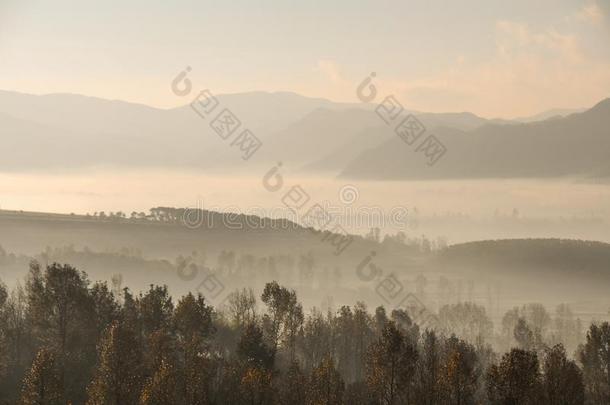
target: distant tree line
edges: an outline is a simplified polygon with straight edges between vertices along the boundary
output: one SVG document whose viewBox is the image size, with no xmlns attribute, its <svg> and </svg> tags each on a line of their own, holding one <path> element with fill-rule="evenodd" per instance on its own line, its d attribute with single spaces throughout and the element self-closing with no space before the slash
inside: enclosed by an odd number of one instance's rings
<svg viewBox="0 0 610 405">
<path fill-rule="evenodd" d="M 100 211 L 86 214 L 87 218 L 110 221 L 127 221 L 160 223 L 184 225 L 186 224 L 191 228 L 208 228 L 251 229 L 262 229 L 266 228 L 290 230 L 299 229 L 299 225 L 286 219 L 276 219 L 252 215 L 233 213 L 224 213 L 197 208 L 154 207 L 149 209 L 148 213 L 144 212 L 132 211 L 129 215 L 122 211 L 110 212 Z"/>
<path fill-rule="evenodd" d="M 537 337 L 535 309 L 518 309 L 512 332 L 517 345 L 498 355 L 482 337 L 490 326 L 477 315 L 481 309 L 464 304 L 439 314 L 448 330 L 429 330 L 418 326 L 404 309 L 388 312 L 381 306 L 370 313 L 362 303 L 326 312 L 314 309 L 306 315 L 295 292 L 274 282 L 267 283 L 259 299 L 250 289 L 235 290 L 221 309 L 211 307 L 202 295 L 187 294 L 175 301 L 165 286 L 151 285 L 148 290 L 136 295 L 126 288 L 115 292 L 104 282 L 91 283 L 85 273 L 68 265 L 52 264 L 43 269 L 33 261 L 24 287 L 0 288 L 0 400 L 7 404 L 169 405 L 182 404 L 285 404 L 289 405 L 382 404 L 610 404 L 610 324 L 592 324 L 572 360 L 562 344 L 547 345 Z M 452 310 L 476 320 L 470 330 L 458 322 L 455 329 L 471 337 L 458 336 L 451 329 Z"/>
<path fill-rule="evenodd" d="M 553 269 L 556 274 L 572 274 L 576 271 L 588 277 L 595 276 L 607 279 L 607 266 L 610 261 L 610 244 L 596 241 L 557 239 L 521 239 L 489 240 L 465 243 L 451 246 L 444 250 L 438 260 L 452 263 L 452 265 L 475 266 L 485 267 L 492 266 L 510 269 L 514 271 L 527 271 L 532 268 L 541 269 Z"/>
</svg>

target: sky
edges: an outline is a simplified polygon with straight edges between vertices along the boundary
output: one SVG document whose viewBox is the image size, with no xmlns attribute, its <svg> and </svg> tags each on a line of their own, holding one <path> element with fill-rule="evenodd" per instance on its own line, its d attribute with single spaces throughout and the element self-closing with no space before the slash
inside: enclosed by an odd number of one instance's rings
<svg viewBox="0 0 610 405">
<path fill-rule="evenodd" d="M 531 115 L 553 108 L 587 108 L 610 95 L 610 0 L 418 1 L 361 0 L 309 1 L 160 1 L 143 0 L 94 2 L 78 0 L 0 0 L 0 89 L 36 94 L 73 93 L 136 102 L 163 108 L 174 107 L 185 102 L 171 93 L 170 82 L 187 66 L 193 68 L 189 76 L 197 87 L 208 88 L 217 94 L 253 91 L 286 91 L 338 101 L 357 102 L 355 87 L 372 72 L 376 72 L 376 85 L 382 95 L 394 94 L 408 109 L 434 112 L 469 111 L 484 117 L 510 118 Z"/>
</svg>

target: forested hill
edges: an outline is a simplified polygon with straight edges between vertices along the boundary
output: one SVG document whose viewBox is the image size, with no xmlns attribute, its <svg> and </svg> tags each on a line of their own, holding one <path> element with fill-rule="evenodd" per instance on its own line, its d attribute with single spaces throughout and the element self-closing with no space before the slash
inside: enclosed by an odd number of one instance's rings
<svg viewBox="0 0 610 405">
<path fill-rule="evenodd" d="M 232 250 L 263 255 L 281 252 L 304 252 L 311 251 L 323 257 L 338 258 L 337 252 L 340 236 L 353 240 L 348 250 L 358 252 L 372 249 L 376 243 L 357 236 L 347 235 L 332 222 L 322 231 L 306 228 L 288 220 L 264 218 L 256 216 L 200 210 L 187 211 L 182 208 L 157 207 L 150 210 L 150 214 L 133 212 L 129 217 L 123 213 L 84 215 L 73 215 L 12 211 L 0 211 L 0 244 L 9 251 L 27 254 L 36 254 L 48 247 L 59 247 L 72 245 L 78 248 L 88 247 L 100 251 L 110 250 L 116 251 L 125 247 L 140 249 L 146 258 L 173 258 L 180 254 L 184 254 L 203 249 L 212 255 L 224 250 Z M 362 258 L 347 254 L 354 262 Z"/>
<path fill-rule="evenodd" d="M 438 260 L 442 265 L 456 267 L 492 267 L 513 272 L 528 270 L 533 268 L 542 269 L 552 269 L 572 276 L 583 275 L 598 275 L 610 278 L 610 244 L 593 241 L 558 239 L 507 239 L 472 242 L 454 245 L 439 253 Z"/>
</svg>

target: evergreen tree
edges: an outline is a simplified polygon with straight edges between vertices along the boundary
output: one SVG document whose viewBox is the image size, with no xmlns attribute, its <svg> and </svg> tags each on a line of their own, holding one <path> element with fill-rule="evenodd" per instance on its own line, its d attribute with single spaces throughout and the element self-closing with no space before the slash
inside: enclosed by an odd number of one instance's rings
<svg viewBox="0 0 610 405">
<path fill-rule="evenodd" d="M 143 333 L 146 335 L 163 328 L 169 329 L 171 326 L 171 321 L 173 313 L 173 306 L 172 299 L 166 286 L 157 286 L 151 285 L 146 294 L 140 296 L 137 301 L 143 329 Z"/>
<path fill-rule="evenodd" d="M 189 293 L 178 302 L 173 316 L 174 326 L 178 335 L 182 342 L 190 342 L 194 337 L 203 338 L 208 338 L 214 331 L 212 323 L 212 317 L 213 309 L 205 303 L 204 297 L 200 294 L 196 297 L 191 293 Z"/>
<path fill-rule="evenodd" d="M 252 323 L 247 326 L 241 338 L 236 351 L 238 358 L 246 365 L 260 368 L 271 369 L 273 366 L 273 352 L 267 345 L 264 340 L 261 328 L 256 323 Z"/>
</svg>

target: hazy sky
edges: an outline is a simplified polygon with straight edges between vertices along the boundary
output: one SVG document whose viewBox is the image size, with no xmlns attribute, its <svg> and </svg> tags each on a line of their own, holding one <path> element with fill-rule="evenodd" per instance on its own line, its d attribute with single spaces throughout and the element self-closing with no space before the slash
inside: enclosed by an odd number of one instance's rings
<svg viewBox="0 0 610 405">
<path fill-rule="evenodd" d="M 0 89 L 34 93 L 69 92 L 168 107 L 184 102 L 170 92 L 169 83 L 187 64 L 193 68 L 191 76 L 196 87 L 208 87 L 218 94 L 258 90 L 288 91 L 340 101 L 356 101 L 355 88 L 370 71 L 376 71 L 381 95 L 394 93 L 406 107 L 426 111 L 470 111 L 486 117 L 511 117 L 532 114 L 554 107 L 587 107 L 610 95 L 610 0 L 422 1 L 230 1 L 116 1 L 50 0 L 44 1 L 0 0 Z"/>
</svg>

